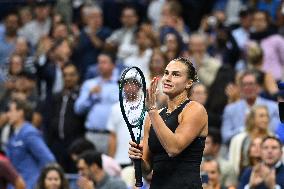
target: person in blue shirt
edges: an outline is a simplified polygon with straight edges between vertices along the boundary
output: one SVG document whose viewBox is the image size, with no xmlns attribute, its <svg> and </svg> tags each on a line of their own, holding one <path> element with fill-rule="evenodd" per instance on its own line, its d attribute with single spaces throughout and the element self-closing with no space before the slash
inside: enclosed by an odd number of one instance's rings
<svg viewBox="0 0 284 189">
<path fill-rule="evenodd" d="M 26 189 L 33 189 L 35 185 L 42 168 L 51 162 L 55 162 L 55 158 L 48 148 L 43 139 L 39 131 L 29 122 L 26 120 L 29 120 L 31 116 L 32 110 L 30 106 L 26 101 L 16 100 L 12 100 L 9 105 L 8 117 L 12 132 L 10 133 L 10 137 L 7 144 L 6 149 L 7 155 L 16 169 L 21 175 L 26 183 Z"/>
<path fill-rule="evenodd" d="M 115 67 L 115 60 L 113 55 L 106 52 L 102 52 L 98 57 L 98 69 L 99 75 L 96 77 L 85 81 L 82 86 L 80 90 L 79 96 L 75 102 L 74 109 L 76 114 L 81 115 L 86 115 L 85 127 L 87 128 L 86 138 L 95 144 L 100 152 L 107 154 L 108 148 L 109 132 L 106 128 L 107 121 L 110 114 L 112 105 L 118 101 L 118 92 L 119 94 L 118 80 L 120 75 L 118 70 Z"/>
</svg>

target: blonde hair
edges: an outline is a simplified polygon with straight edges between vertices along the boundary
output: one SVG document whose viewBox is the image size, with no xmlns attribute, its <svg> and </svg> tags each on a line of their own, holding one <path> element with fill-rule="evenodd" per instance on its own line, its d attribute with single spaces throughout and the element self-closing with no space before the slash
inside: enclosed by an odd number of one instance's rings
<svg viewBox="0 0 284 189">
<path fill-rule="evenodd" d="M 256 43 L 256 42 L 253 42 L 249 43 L 249 44 L 247 48 L 247 61 L 249 65 L 253 66 L 257 65 L 262 64 L 263 56 L 263 51 L 259 44 Z"/>
<path fill-rule="evenodd" d="M 270 120 L 268 109 L 267 106 L 263 105 L 256 105 L 252 107 L 248 115 L 247 116 L 245 124 L 246 122 L 246 130 L 249 134 L 250 133 L 255 129 L 255 121 L 256 111 L 259 109 L 265 109 Z M 269 132 L 268 127 L 267 129 L 267 135 Z"/>
</svg>

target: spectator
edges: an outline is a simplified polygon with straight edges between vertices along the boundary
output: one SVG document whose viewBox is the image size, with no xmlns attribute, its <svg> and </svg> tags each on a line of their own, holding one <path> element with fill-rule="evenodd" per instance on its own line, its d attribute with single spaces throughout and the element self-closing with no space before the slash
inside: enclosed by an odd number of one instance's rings
<svg viewBox="0 0 284 189">
<path fill-rule="evenodd" d="M 9 159 L 1 152 L 0 153 L 0 188 L 2 189 L 6 189 L 8 184 L 9 184 L 13 185 L 15 189 L 25 189 L 25 183 L 21 176 L 18 173 L 14 167 L 11 163 Z"/>
<path fill-rule="evenodd" d="M 234 136 L 233 137 L 230 143 L 229 150 L 229 159 L 234 168 L 237 175 L 241 175 L 241 174 L 245 167 L 249 166 L 249 148 L 252 141 L 256 138 L 264 138 L 272 134 L 269 130 L 269 113 L 267 107 L 262 105 L 254 105 L 256 106 L 252 107 L 249 113 L 246 118 L 245 127 L 245 131 L 241 132 Z"/>
<path fill-rule="evenodd" d="M 64 39 L 59 39 L 55 41 L 46 55 L 42 55 L 42 57 L 38 59 L 37 64 L 37 70 L 39 85 L 39 89 L 40 89 L 44 88 L 42 86 L 44 82 L 46 86 L 44 90 L 40 90 L 41 98 L 42 99 L 47 100 L 45 101 L 50 102 L 51 96 L 62 91 L 64 83 L 63 82 L 63 78 L 62 69 L 64 65 L 70 62 L 70 59 L 72 54 L 72 50 L 71 45 L 68 40 L 63 38 Z"/>
<path fill-rule="evenodd" d="M 65 178 L 64 172 L 60 165 L 56 164 L 50 164 L 45 167 L 42 170 L 37 182 L 37 185 L 35 189 L 69 189 L 68 181 Z"/>
<path fill-rule="evenodd" d="M 20 19 L 21 24 L 20 22 L 21 27 L 25 26 L 27 24 L 32 21 L 33 17 L 32 11 L 31 8 L 32 7 L 26 6 L 22 7 L 21 7 L 18 12 Z"/>
<path fill-rule="evenodd" d="M 245 9 L 241 9 L 239 13 L 240 22 L 240 26 L 232 31 L 232 34 L 240 50 L 244 51 L 245 50 L 245 46 L 249 39 L 249 31 L 251 26 L 252 16 L 252 12 L 247 8 L 243 8 Z"/>
<path fill-rule="evenodd" d="M 282 145 L 278 138 L 272 137 L 271 136 L 263 139 L 261 146 L 261 154 L 262 162 L 258 164 L 253 167 L 246 169 L 240 179 L 239 189 L 254 188 L 258 189 L 279 188 L 284 188 L 284 168 L 282 160 L 281 162 L 282 150 Z"/>
<path fill-rule="evenodd" d="M 260 46 L 256 43 L 252 42 L 247 45 L 247 49 L 246 53 L 247 57 L 246 56 L 248 67 L 248 68 L 253 69 L 255 69 L 257 73 L 257 78 L 259 83 L 261 87 L 261 93 L 260 95 L 265 98 L 276 100 L 276 97 L 278 90 L 277 84 L 271 73 L 267 72 L 264 70 L 262 70 L 263 62 L 263 55 L 264 57 L 263 51 Z"/>
<path fill-rule="evenodd" d="M 8 58 L 14 50 L 17 37 L 18 33 L 17 35 L 19 24 L 19 19 L 17 14 L 12 12 L 13 13 L 9 13 L 5 18 L 4 26 L 5 28 L 5 32 L 2 34 L 0 34 L 0 72 L 2 71 L 4 64 L 8 62 Z"/>
<path fill-rule="evenodd" d="M 261 158 L 261 145 L 263 138 L 259 137 L 252 139 L 251 143 L 250 144 L 248 152 L 249 162 L 249 166 L 253 167 L 254 166 L 262 161 Z"/>
<path fill-rule="evenodd" d="M 109 28 L 103 26 L 103 13 L 100 8 L 96 6 L 88 7 L 87 6 L 83 8 L 83 12 L 86 23 L 86 25 L 81 31 L 77 39 L 77 43 L 74 50 L 74 56 L 76 65 L 83 80 L 87 79 L 85 75 L 86 74 L 88 67 L 97 63 L 96 61 L 98 56 L 102 51 L 106 39 L 110 36 L 111 32 Z"/>
<path fill-rule="evenodd" d="M 155 39 L 153 33 L 148 33 L 140 29 L 136 34 L 136 43 L 135 47 L 137 48 L 137 51 L 135 52 L 127 58 L 125 58 L 124 64 L 129 67 L 134 66 L 136 66 L 140 68 L 144 74 L 146 78 L 149 78 L 149 65 L 150 59 L 152 55 L 152 51 L 151 47 L 153 46 L 152 44 L 153 39 Z"/>
<path fill-rule="evenodd" d="M 153 51 L 149 65 L 149 69 L 150 73 L 149 78 L 145 78 L 146 80 L 146 85 L 151 82 L 154 78 L 154 77 L 161 78 L 163 77 L 165 68 L 168 63 L 164 54 L 160 49 L 154 49 Z M 166 103 L 166 102 L 168 99 L 168 98 L 162 91 L 162 86 L 161 79 L 159 79 L 158 82 L 158 86 L 157 103 L 157 107 L 160 108 L 165 107 Z"/>
<path fill-rule="evenodd" d="M 190 96 L 190 99 L 198 102 L 203 105 L 205 105 L 208 98 L 208 96 L 207 89 L 205 85 L 199 82 L 200 83 L 194 83 L 196 84 L 192 85 L 189 96 Z"/>
<path fill-rule="evenodd" d="M 209 119 L 209 125 L 213 127 L 220 128 L 221 124 L 221 117 L 224 108 L 227 103 L 227 97 L 225 93 L 225 88 L 228 84 L 234 80 L 234 71 L 230 67 L 221 64 L 219 60 L 215 58 L 210 56 L 207 52 L 207 35 L 203 34 L 195 33 L 190 36 L 189 49 L 189 56 L 191 57 L 194 64 L 197 70 L 197 73 L 200 81 L 207 87 L 208 91 L 208 95 L 210 98 L 215 100 L 208 100 L 205 106 L 208 112 L 213 112 Z"/>
<path fill-rule="evenodd" d="M 273 21 L 276 21 L 277 17 L 277 11 L 278 11 L 282 1 L 280 0 L 272 0 L 268 1 L 264 0 L 261 0 L 257 1 L 257 2 L 256 6 L 258 10 L 265 11 L 269 14 Z"/>
<path fill-rule="evenodd" d="M 256 73 L 253 71 L 245 71 L 240 77 L 239 82 L 240 80 L 240 89 L 242 98 L 239 100 L 226 106 L 223 115 L 223 119 L 221 131 L 222 131 L 223 143 L 228 144 L 233 136 L 239 133 L 244 130 L 245 126 L 245 118 L 246 116 L 254 105 L 263 105 L 267 106 L 269 114 L 270 119 L 269 128 L 274 133 L 276 125 L 279 123 L 279 117 L 277 104 L 271 100 L 267 100 L 259 96 L 259 92 L 260 88 L 257 82 Z"/>
<path fill-rule="evenodd" d="M 284 41 L 283 37 L 278 34 L 275 33 L 275 31 L 270 23 L 269 18 L 270 18 L 266 12 L 262 11 L 256 11 L 253 15 L 252 26 L 254 29 L 254 31 L 250 33 L 250 39 L 258 42 L 263 50 L 264 54 L 263 60 L 263 64 L 262 69 L 266 71 L 272 75 L 276 80 L 276 81 L 281 80 L 283 73 L 282 69 L 284 60 Z"/>
<path fill-rule="evenodd" d="M 118 102 L 113 105 L 111 109 L 111 113 L 109 117 L 107 125 L 107 129 L 110 130 L 109 151 L 110 156 L 114 157 L 114 158 L 121 166 L 123 168 L 127 166 L 130 166 L 132 163 L 128 156 L 128 149 L 124 147 L 129 145 L 128 144 L 131 139 L 131 138 L 128 131 L 127 126 L 122 115 L 122 114 L 117 115 L 119 114 L 116 113 L 120 111 L 120 102 Z M 141 83 L 138 81 L 134 79 L 127 79 L 125 82 L 124 88 L 126 99 L 129 103 L 133 103 L 136 107 L 137 103 L 140 108 L 139 103 L 137 98 L 137 94 L 141 88 Z M 130 109 L 125 109 L 126 112 L 130 111 Z M 131 110 L 132 111 L 135 115 L 135 110 Z"/>
<path fill-rule="evenodd" d="M 117 55 L 118 59 L 122 59 L 123 60 L 133 54 L 135 50 L 134 46 L 135 40 L 135 31 L 137 30 L 138 16 L 136 10 L 132 7 L 125 7 L 122 11 L 121 20 L 122 24 L 121 28 L 114 31 L 108 39 L 107 37 L 106 44 L 106 48 L 112 50 L 116 51 L 117 48 Z"/>
<path fill-rule="evenodd" d="M 98 68 L 99 76 L 85 81 L 82 86 L 80 92 L 79 96 L 75 103 L 75 113 L 82 115 L 87 115 L 85 126 L 87 130 L 86 138 L 93 142 L 97 147 L 100 152 L 107 154 L 108 148 L 109 132 L 106 127 L 107 121 L 111 110 L 111 106 L 118 101 L 118 95 L 113 95 L 119 93 L 118 84 L 119 74 L 115 69 L 115 64 L 114 59 L 112 55 L 107 53 L 101 53 L 98 57 Z"/>
<path fill-rule="evenodd" d="M 120 178 L 116 177 L 109 176 L 102 168 L 102 160 L 101 155 L 99 152 L 91 151 L 87 151 L 83 153 L 83 154 L 79 156 L 77 165 L 79 174 L 82 176 L 78 179 L 77 183 L 80 189 L 87 189 L 85 188 L 94 189 L 127 189 L 126 185 Z"/>
<path fill-rule="evenodd" d="M 67 64 L 63 69 L 64 86 L 63 91 L 52 96 L 51 104 L 53 104 L 49 110 L 49 126 L 48 124 L 46 135 L 49 147 L 54 154 L 58 162 L 63 168 L 65 172 L 70 173 L 77 171 L 75 165 L 72 161 L 67 151 L 72 142 L 78 138 L 83 137 L 85 133 L 84 122 L 84 116 L 80 116 L 75 113 L 73 108 L 76 100 L 79 94 L 79 84 L 78 86 L 79 79 L 79 75 L 77 70 L 75 66 L 71 64 Z"/>
<path fill-rule="evenodd" d="M 182 7 L 180 2 L 176 1 L 165 1 L 162 6 L 161 9 L 161 14 L 159 20 L 159 28 L 161 35 L 162 38 L 164 38 L 163 35 L 166 34 L 169 29 L 174 29 L 177 33 L 174 35 L 178 35 L 180 39 L 177 39 L 182 43 L 188 43 L 189 37 L 189 33 L 190 29 L 189 28 L 184 22 L 183 16 L 182 18 L 181 16 L 183 7 Z M 160 10 L 154 10 L 158 12 Z"/>
<path fill-rule="evenodd" d="M 202 162 L 201 165 L 201 173 L 204 173 L 208 175 L 208 183 L 203 186 L 203 189 L 212 189 L 210 188 L 219 189 L 225 189 L 228 187 L 223 186 L 220 182 L 221 175 L 220 168 L 218 161 L 214 159 L 205 158 Z"/>
<path fill-rule="evenodd" d="M 91 142 L 84 138 L 79 138 L 72 142 L 68 150 L 69 152 L 69 154 L 74 162 L 76 162 L 78 161 L 78 157 L 84 152 L 89 150 L 96 151 L 96 146 Z M 109 175 L 114 176 L 120 176 L 121 168 L 117 162 L 111 157 L 105 154 L 102 154 L 102 164 L 103 168 Z"/>
<path fill-rule="evenodd" d="M 161 50 L 164 52 L 168 62 L 172 60 L 181 56 L 182 52 L 184 49 L 184 44 L 182 41 L 181 37 L 176 30 L 169 29 L 169 31 L 165 32 L 165 33 L 162 39 L 162 45 Z M 161 35 L 163 35 L 162 33 Z"/>
<path fill-rule="evenodd" d="M 208 157 L 212 157 L 218 162 L 220 169 L 220 184 L 229 188 L 233 188 L 237 186 L 237 177 L 232 165 L 229 161 L 222 157 L 221 152 L 222 137 L 221 136 L 220 131 L 214 128 L 209 128 L 208 135 L 206 138 L 205 144 L 205 148 L 203 154 L 204 158 Z"/>
<path fill-rule="evenodd" d="M 70 35 L 69 36 L 68 28 L 66 24 L 62 22 L 58 22 L 60 23 L 55 24 L 53 28 L 52 27 L 51 35 L 54 40 L 59 40 L 60 38 L 64 38 L 68 39 L 70 38 L 72 39 Z"/>
<path fill-rule="evenodd" d="M 53 155 L 50 151 L 47 146 L 44 142 L 39 132 L 33 125 L 26 121 L 30 119 L 31 113 L 31 107 L 27 102 L 18 100 L 13 100 L 10 104 L 8 113 L 9 123 L 12 127 L 12 133 L 7 145 L 7 155 L 10 159 L 12 163 L 23 178 L 25 180 L 27 189 L 32 189 L 35 185 L 38 177 L 42 168 L 47 164 L 56 161 Z"/>
<path fill-rule="evenodd" d="M 19 34 L 27 39 L 32 46 L 32 47 L 36 47 L 41 37 L 42 37 L 49 34 L 51 27 L 50 8 L 49 2 L 45 0 L 43 1 L 37 1 L 35 5 L 35 11 L 34 9 L 35 15 L 35 19 L 34 19 L 23 26 L 19 32 Z"/>
<path fill-rule="evenodd" d="M 33 50 L 30 45 L 26 39 L 22 37 L 18 37 L 16 41 L 14 54 L 16 54 L 22 57 L 24 64 L 24 70 L 30 73 L 35 74 L 36 71 L 34 63 L 35 59 L 34 55 L 32 50 Z"/>
</svg>

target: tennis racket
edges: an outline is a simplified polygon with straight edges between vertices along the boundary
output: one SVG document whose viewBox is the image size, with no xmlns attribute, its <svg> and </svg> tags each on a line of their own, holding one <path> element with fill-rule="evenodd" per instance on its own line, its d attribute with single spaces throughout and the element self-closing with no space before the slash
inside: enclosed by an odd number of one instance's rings
<svg viewBox="0 0 284 189">
<path fill-rule="evenodd" d="M 119 90 L 119 97 L 121 112 L 125 121 L 132 139 L 137 145 L 140 143 L 142 126 L 144 121 L 144 118 L 146 110 L 145 104 L 146 94 L 146 85 L 145 78 L 142 71 L 137 67 L 130 67 L 125 69 L 122 74 L 120 79 Z M 134 159 L 133 162 L 134 162 L 135 176 L 136 182 L 134 186 L 139 187 L 143 186 L 142 177 L 141 163 L 141 159 Z"/>
</svg>

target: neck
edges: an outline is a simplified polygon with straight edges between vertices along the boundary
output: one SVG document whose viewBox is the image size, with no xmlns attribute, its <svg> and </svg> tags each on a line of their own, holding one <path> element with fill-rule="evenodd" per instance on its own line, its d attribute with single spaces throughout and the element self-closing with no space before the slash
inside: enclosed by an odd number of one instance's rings
<svg viewBox="0 0 284 189">
<path fill-rule="evenodd" d="M 213 183 L 212 185 L 214 189 L 220 189 L 221 188 L 219 183 Z"/>
<path fill-rule="evenodd" d="M 257 129 L 253 130 L 251 134 L 250 134 L 252 138 L 262 137 L 267 136 L 268 133 L 267 130 L 260 129 Z"/>
<path fill-rule="evenodd" d="M 246 101 L 249 106 L 253 106 L 255 104 L 256 98 L 257 97 L 253 98 L 246 99 Z"/>
<path fill-rule="evenodd" d="M 139 46 L 139 56 L 145 55 L 144 54 L 146 50 L 146 48 Z"/>
<path fill-rule="evenodd" d="M 177 96 L 176 96 L 172 98 L 170 96 L 168 103 L 168 111 L 171 112 L 174 110 L 181 104 L 188 99 L 187 94 L 187 92 L 185 91 L 183 92 Z"/>
<path fill-rule="evenodd" d="M 112 76 L 112 72 L 111 74 L 105 74 L 101 76 L 104 80 L 110 80 Z"/>
<path fill-rule="evenodd" d="M 105 176 L 107 174 L 102 170 L 100 171 L 99 171 L 94 175 L 94 179 L 96 182 L 97 183 L 101 182 Z"/>
<path fill-rule="evenodd" d="M 16 34 L 15 34 L 9 33 L 11 34 L 6 34 L 5 39 L 7 40 L 5 41 L 12 42 L 16 40 Z"/>
<path fill-rule="evenodd" d="M 24 120 L 20 119 L 22 120 L 18 120 L 14 125 L 13 123 L 13 127 L 14 129 L 22 127 L 22 126 L 24 122 Z"/>
</svg>

